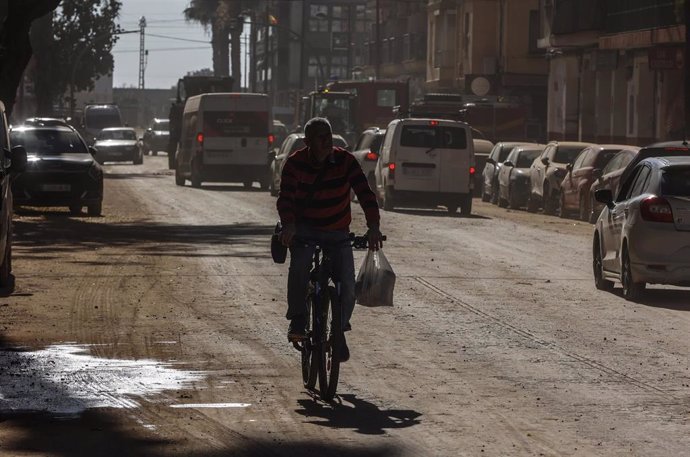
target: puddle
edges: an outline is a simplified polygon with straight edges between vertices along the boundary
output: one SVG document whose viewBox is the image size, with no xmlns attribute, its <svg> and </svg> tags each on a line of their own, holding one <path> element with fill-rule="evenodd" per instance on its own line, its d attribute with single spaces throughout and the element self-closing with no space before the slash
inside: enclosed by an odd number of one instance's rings
<svg viewBox="0 0 690 457">
<path fill-rule="evenodd" d="M 216 408 L 220 409 L 225 408 L 246 408 L 252 405 L 251 404 L 245 403 L 211 403 L 207 404 L 181 404 L 169 405 L 173 408 L 190 408 L 194 409 L 203 408 Z"/>
<path fill-rule="evenodd" d="M 169 390 L 187 389 L 191 383 L 203 379 L 204 373 L 178 370 L 165 363 L 153 360 L 125 360 L 96 358 L 89 354 L 89 346 L 75 345 L 54 345 L 40 351 L 27 352 L 5 348 L 0 351 L 0 412 L 15 411 L 43 411 L 61 415 L 74 415 L 92 408 L 138 408 L 137 397 L 148 397 Z"/>
</svg>

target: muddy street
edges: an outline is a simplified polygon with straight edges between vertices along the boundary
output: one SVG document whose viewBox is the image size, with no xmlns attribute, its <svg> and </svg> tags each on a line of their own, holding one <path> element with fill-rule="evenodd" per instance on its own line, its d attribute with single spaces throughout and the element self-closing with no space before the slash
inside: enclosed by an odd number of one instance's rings
<svg viewBox="0 0 690 457">
<path fill-rule="evenodd" d="M 686 290 L 655 288 L 645 304 L 628 303 L 619 294 L 595 290 L 591 272 L 591 224 L 517 211 L 510 212 L 476 201 L 473 217 L 451 217 L 444 211 L 382 211 L 382 229 L 389 239 L 383 248 L 398 276 L 393 309 L 356 308 L 348 340 L 352 359 L 343 365 L 336 403 L 325 404 L 302 387 L 299 353 L 286 342 L 286 266 L 272 264 L 268 242 L 277 218 L 274 198 L 257 187 L 248 192 L 240 185 L 206 185 L 199 189 L 176 186 L 165 156 L 146 157 L 143 165 L 106 165 L 103 217 L 72 216 L 65 210 L 22 208 L 15 217 L 14 271 L 17 286 L 11 295 L 0 298 L 0 456 L 294 456 L 511 456 L 655 456 L 688 455 L 690 408 L 690 307 Z M 359 206 L 352 230 L 362 234 L 366 227 Z M 357 267 L 365 252 L 355 252 Z"/>
</svg>

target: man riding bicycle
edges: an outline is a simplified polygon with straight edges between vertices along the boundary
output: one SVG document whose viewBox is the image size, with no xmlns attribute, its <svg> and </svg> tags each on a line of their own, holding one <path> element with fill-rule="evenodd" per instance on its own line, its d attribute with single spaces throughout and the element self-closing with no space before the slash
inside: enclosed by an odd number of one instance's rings
<svg viewBox="0 0 690 457">
<path fill-rule="evenodd" d="M 307 317 L 307 288 L 310 267 L 316 244 L 332 247 L 333 275 L 341 284 L 340 300 L 343 312 L 343 331 L 351 330 L 350 319 L 355 305 L 355 283 L 353 254 L 349 239 L 351 217 L 350 196 L 353 189 L 367 218 L 369 249 L 376 250 L 382 247 L 382 236 L 380 230 L 380 216 L 377 201 L 359 164 L 352 154 L 343 149 L 333 147 L 332 130 L 329 121 L 324 118 L 312 118 L 304 127 L 306 147 L 289 156 L 282 171 L 280 191 L 277 206 L 282 226 L 281 242 L 290 249 L 291 255 L 288 280 L 288 309 L 286 317 L 290 320 L 287 339 L 292 342 L 301 341 L 306 338 Z M 341 363 L 350 359 L 347 344 L 343 341 L 340 357 Z M 303 243 L 293 243 L 294 238 L 307 242 Z"/>
</svg>

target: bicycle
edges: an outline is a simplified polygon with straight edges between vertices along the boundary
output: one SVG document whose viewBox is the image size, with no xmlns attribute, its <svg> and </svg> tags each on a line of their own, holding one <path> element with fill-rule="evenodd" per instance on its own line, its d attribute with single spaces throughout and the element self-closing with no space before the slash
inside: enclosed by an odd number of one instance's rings
<svg viewBox="0 0 690 457">
<path fill-rule="evenodd" d="M 319 382 L 319 395 L 325 401 L 330 401 L 335 397 L 339 375 L 340 363 L 339 356 L 344 337 L 342 326 L 342 309 L 340 303 L 340 283 L 332 277 L 331 260 L 328 250 L 331 246 L 322 246 L 314 242 L 315 248 L 307 293 L 307 325 L 306 339 L 299 342 L 293 342 L 293 346 L 301 352 L 301 360 L 303 383 L 305 388 L 313 390 L 316 385 L 317 377 Z M 349 239 L 342 243 L 349 242 L 354 249 L 365 249 L 369 246 L 367 236 L 356 236 L 352 232 Z"/>
</svg>

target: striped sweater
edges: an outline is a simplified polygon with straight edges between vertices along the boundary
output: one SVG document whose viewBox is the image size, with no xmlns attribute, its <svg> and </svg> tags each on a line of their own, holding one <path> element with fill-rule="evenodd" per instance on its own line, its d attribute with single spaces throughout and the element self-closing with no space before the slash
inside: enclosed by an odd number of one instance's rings
<svg viewBox="0 0 690 457">
<path fill-rule="evenodd" d="M 282 224 L 303 224 L 323 231 L 347 231 L 351 222 L 350 191 L 354 191 L 364 211 L 368 227 L 378 226 L 380 219 L 378 204 L 375 195 L 369 186 L 361 167 L 352 154 L 342 148 L 334 148 L 334 152 L 325 162 L 326 169 L 311 198 L 307 201 L 313 185 L 322 169 L 314 167 L 309 158 L 308 147 L 295 152 L 288 157 L 282 171 L 280 193 L 277 203 L 277 207 Z"/>
</svg>

